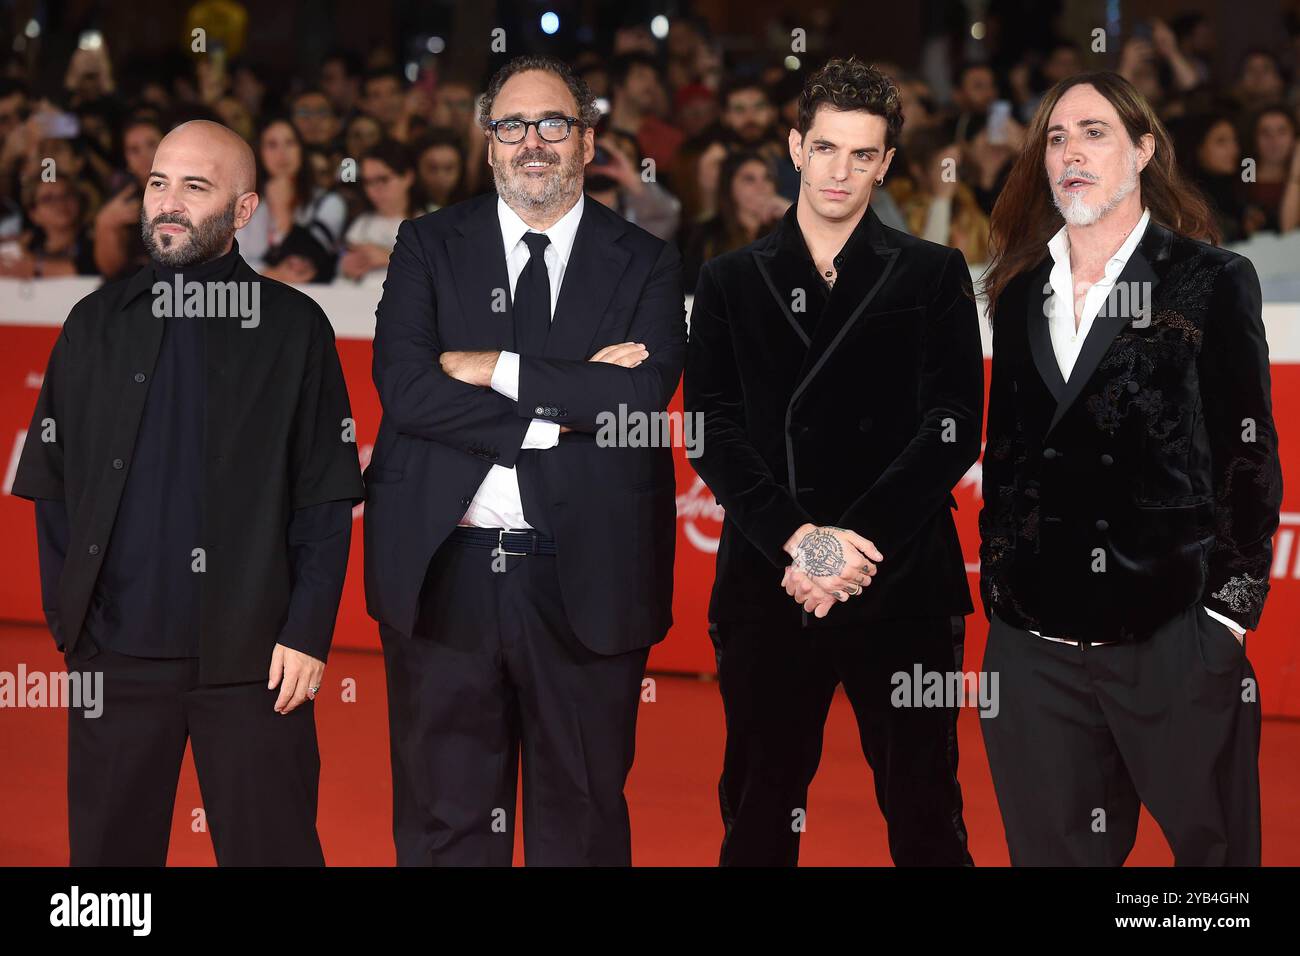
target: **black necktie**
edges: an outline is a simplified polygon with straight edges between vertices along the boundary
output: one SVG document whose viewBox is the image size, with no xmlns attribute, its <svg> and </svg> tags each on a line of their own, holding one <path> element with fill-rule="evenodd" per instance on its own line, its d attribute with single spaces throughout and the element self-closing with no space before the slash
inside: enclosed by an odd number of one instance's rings
<svg viewBox="0 0 1300 956">
<path fill-rule="evenodd" d="M 542 354 L 550 327 L 550 283 L 544 252 L 551 239 L 543 233 L 525 232 L 522 238 L 529 248 L 530 256 L 516 283 L 513 305 L 513 312 L 516 348 L 520 354 L 538 356 Z"/>
<path fill-rule="evenodd" d="M 543 233 L 525 232 L 522 238 L 529 248 L 530 257 L 516 282 L 513 304 L 513 317 L 517 352 L 521 355 L 540 357 L 543 353 L 550 326 L 550 282 L 544 254 L 550 238 Z M 549 533 L 549 522 L 544 501 L 541 455 L 547 453 L 536 449 L 520 450 L 515 467 L 523 513 L 527 522 L 538 531 Z"/>
</svg>

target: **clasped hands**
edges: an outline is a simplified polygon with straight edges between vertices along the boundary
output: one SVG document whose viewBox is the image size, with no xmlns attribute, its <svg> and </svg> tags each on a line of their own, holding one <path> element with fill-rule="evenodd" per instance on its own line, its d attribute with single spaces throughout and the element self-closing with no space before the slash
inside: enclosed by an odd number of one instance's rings
<svg viewBox="0 0 1300 956">
<path fill-rule="evenodd" d="M 868 587 L 877 570 L 876 562 L 883 561 L 883 556 L 872 542 L 850 530 L 829 526 L 816 526 L 809 523 L 800 527 L 786 543 L 784 549 L 793 559 L 783 575 L 782 588 L 807 611 L 822 619 L 836 602 L 844 603 Z"/>
</svg>

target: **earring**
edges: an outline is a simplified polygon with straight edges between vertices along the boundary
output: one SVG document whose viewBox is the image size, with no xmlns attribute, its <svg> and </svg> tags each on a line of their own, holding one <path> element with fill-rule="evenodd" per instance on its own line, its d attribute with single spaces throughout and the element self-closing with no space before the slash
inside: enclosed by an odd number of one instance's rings
<svg viewBox="0 0 1300 956">
<path fill-rule="evenodd" d="M 875 180 L 875 185 L 879 187 L 883 185 L 883 177 L 882 177 Z"/>
</svg>

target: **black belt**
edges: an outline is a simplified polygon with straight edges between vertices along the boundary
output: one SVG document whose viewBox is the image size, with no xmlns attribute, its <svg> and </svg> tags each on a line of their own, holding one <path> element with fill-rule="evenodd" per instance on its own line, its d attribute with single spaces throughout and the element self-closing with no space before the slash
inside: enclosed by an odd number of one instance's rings
<svg viewBox="0 0 1300 956">
<path fill-rule="evenodd" d="M 448 540 L 461 545 L 499 550 L 500 554 L 517 555 L 556 555 L 555 539 L 551 536 L 534 530 L 521 530 L 513 531 L 502 529 L 458 526 L 452 532 Z"/>
</svg>

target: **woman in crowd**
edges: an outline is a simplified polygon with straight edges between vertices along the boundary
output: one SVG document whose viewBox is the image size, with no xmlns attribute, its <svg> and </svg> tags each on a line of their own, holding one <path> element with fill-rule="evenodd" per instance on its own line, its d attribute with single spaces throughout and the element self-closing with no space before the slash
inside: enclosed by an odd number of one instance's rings
<svg viewBox="0 0 1300 956">
<path fill-rule="evenodd" d="M 338 251 L 347 217 L 346 204 L 334 191 L 320 188 L 315 184 L 313 171 L 296 128 L 287 118 L 275 117 L 262 127 L 256 145 L 259 169 L 258 192 L 261 200 L 249 223 L 236 234 L 243 257 L 264 275 L 287 282 L 328 282 L 333 278 Z"/>
<path fill-rule="evenodd" d="M 769 162 L 753 150 L 737 150 L 723 160 L 718 176 L 717 213 L 693 232 L 683 256 L 684 285 L 687 290 L 694 291 L 703 264 L 717 255 L 743 247 L 768 232 L 789 207 L 790 201 L 777 194 L 775 176 Z"/>
<path fill-rule="evenodd" d="M 421 211 L 414 168 L 405 145 L 390 139 L 384 139 L 365 154 L 360 163 L 360 180 L 370 208 L 355 219 L 346 232 L 346 251 L 339 262 L 340 271 L 349 278 L 359 281 L 368 274 L 386 270 L 401 222 Z"/>
<path fill-rule="evenodd" d="M 1280 213 L 1292 166 L 1292 158 L 1296 151 L 1297 125 L 1295 118 L 1284 106 L 1276 105 L 1262 110 L 1255 114 L 1250 129 L 1250 141 L 1253 145 L 1255 162 L 1254 181 L 1245 183 L 1246 205 L 1244 228 L 1247 235 L 1262 230 L 1277 232 L 1280 228 Z"/>
<path fill-rule="evenodd" d="M 97 274 L 91 238 L 86 228 L 85 195 L 66 177 L 47 182 L 38 177 L 24 182 L 23 197 L 27 228 L 19 238 L 0 245 L 0 276 L 30 278 Z"/>
<path fill-rule="evenodd" d="M 1172 124 L 1178 161 L 1207 197 L 1220 227 L 1222 242 L 1231 243 L 1245 239 L 1245 199 L 1240 150 L 1235 128 L 1227 116 L 1219 113 L 1203 113 L 1185 117 Z"/>
<path fill-rule="evenodd" d="M 469 197 L 465 185 L 465 154 L 462 136 L 456 131 L 445 127 L 434 127 L 425 132 L 416 142 L 414 153 L 418 184 L 428 201 L 427 211 L 450 205 Z"/>
</svg>

